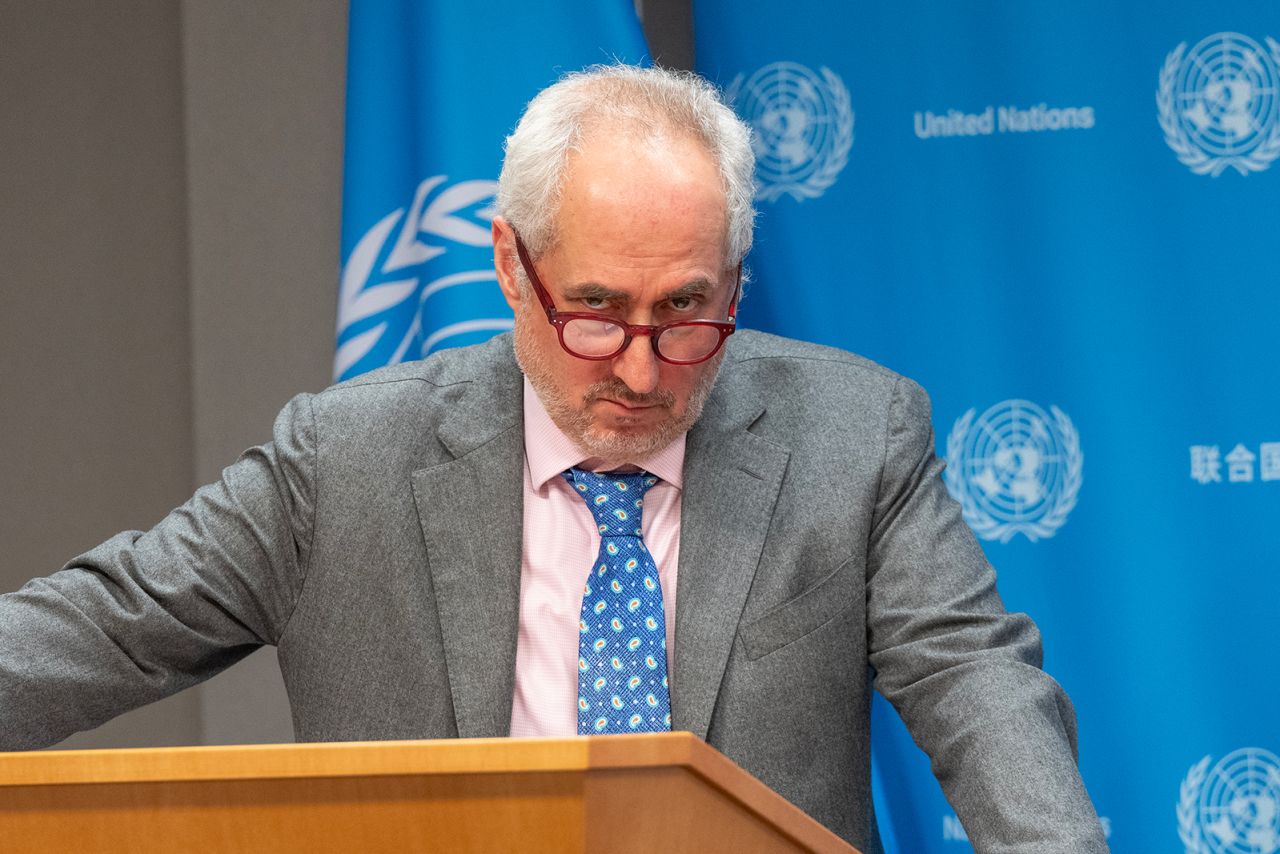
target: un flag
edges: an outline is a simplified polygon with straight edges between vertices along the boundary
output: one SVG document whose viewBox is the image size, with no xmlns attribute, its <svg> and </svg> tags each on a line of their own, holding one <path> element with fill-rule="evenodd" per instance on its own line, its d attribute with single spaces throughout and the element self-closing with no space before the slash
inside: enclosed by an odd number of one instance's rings
<svg viewBox="0 0 1280 854">
<path fill-rule="evenodd" d="M 490 224 L 504 138 L 529 99 L 563 73 L 595 63 L 642 60 L 646 50 L 632 0 L 564 0 L 535 4 L 505 0 L 478 5 L 433 0 L 352 0 L 350 16 L 343 220 L 335 379 L 347 379 L 382 365 L 423 357 L 435 349 L 476 343 L 513 324 L 493 275 Z"/>
</svg>

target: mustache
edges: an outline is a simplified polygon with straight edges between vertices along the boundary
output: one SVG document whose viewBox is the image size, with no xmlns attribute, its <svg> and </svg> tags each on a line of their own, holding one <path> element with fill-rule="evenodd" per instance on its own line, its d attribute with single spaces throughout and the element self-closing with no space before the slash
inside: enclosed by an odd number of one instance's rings
<svg viewBox="0 0 1280 854">
<path fill-rule="evenodd" d="M 675 406 L 675 394 L 668 389 L 657 389 L 649 393 L 637 393 L 620 380 L 614 378 L 595 383 L 588 387 L 584 393 L 584 404 L 590 404 L 601 399 L 619 400 L 629 404 L 640 406 L 661 406 L 669 409 Z"/>
</svg>

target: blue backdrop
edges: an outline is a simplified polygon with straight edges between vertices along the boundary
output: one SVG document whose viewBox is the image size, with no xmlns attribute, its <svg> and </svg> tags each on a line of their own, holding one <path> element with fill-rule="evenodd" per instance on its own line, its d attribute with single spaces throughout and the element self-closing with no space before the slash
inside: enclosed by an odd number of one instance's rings
<svg viewBox="0 0 1280 854">
<path fill-rule="evenodd" d="M 1068 690 L 1078 709 L 1082 770 L 1116 851 L 1272 852 L 1280 849 L 1280 666 L 1275 628 L 1280 581 L 1280 365 L 1276 343 L 1280 310 L 1276 252 L 1280 221 L 1280 6 L 1272 2 L 1137 4 L 1082 0 L 1071 4 L 790 1 L 694 0 L 698 68 L 727 89 L 757 132 L 762 217 L 750 264 L 757 280 L 741 307 L 743 324 L 858 351 L 922 382 L 932 392 L 938 452 L 949 460 L 948 482 L 996 568 L 1007 605 L 1030 613 L 1045 632 L 1047 668 Z M 964 833 L 895 713 L 882 702 L 875 710 L 882 819 L 903 852 L 967 851 Z"/>
</svg>

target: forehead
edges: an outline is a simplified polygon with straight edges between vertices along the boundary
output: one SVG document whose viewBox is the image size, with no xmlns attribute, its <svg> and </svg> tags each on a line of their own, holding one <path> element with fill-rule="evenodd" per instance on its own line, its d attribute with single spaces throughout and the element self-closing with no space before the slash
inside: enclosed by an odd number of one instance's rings
<svg viewBox="0 0 1280 854">
<path fill-rule="evenodd" d="M 555 247 L 570 255 L 591 255 L 638 263 L 643 260 L 674 263 L 684 260 L 697 266 L 723 266 L 727 229 L 727 210 L 723 181 L 714 160 L 701 142 L 689 136 L 594 133 L 569 159 L 562 189 Z"/>
</svg>

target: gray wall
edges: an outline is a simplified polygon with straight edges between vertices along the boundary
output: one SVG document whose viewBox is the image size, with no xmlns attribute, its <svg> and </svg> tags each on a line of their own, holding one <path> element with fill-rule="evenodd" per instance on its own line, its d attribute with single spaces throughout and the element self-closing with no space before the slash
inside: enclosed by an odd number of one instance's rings
<svg viewBox="0 0 1280 854">
<path fill-rule="evenodd" d="M 13 590 L 29 577 L 53 572 L 72 556 L 123 529 L 147 528 L 250 445 L 266 439 L 274 413 L 294 392 L 323 387 L 329 380 L 337 271 L 346 0 L 54 2 L 12 0 L 0 4 L 0 372 L 0 589 Z M 63 746 L 119 746 L 289 740 L 291 729 L 273 653 L 266 650 L 199 688 L 75 737 Z"/>
<path fill-rule="evenodd" d="M 166 0 L 139 1 L 117 7 L 6 2 L 0 10 L 0 277 L 0 555 L 0 590 L 16 587 L 27 577 L 56 569 L 68 558 L 120 530 L 149 526 L 189 493 L 192 482 L 191 344 L 187 276 L 185 157 L 181 132 L 183 102 L 178 8 Z M 199 697 L 189 693 L 76 739 L 78 745 L 192 743 L 201 739 Z"/>
<path fill-rule="evenodd" d="M 330 378 L 337 279 L 347 2 L 339 0 L 0 0 L 0 450 L 0 593 L 14 589 L 121 530 L 147 528 L 249 446 L 267 439 L 273 416 L 292 394 L 324 387 Z M 200 687 L 69 739 L 63 748 L 286 741 L 293 735 L 273 649 L 268 648 Z M 688 0 L 645 0 L 642 7 L 652 53 L 669 66 L 693 64 Z"/>
<path fill-rule="evenodd" d="M 197 483 L 209 482 L 246 447 L 266 440 L 276 413 L 292 394 L 326 387 L 331 376 L 338 276 L 347 3 L 343 0 L 289 0 L 218 2 L 187 0 L 182 4 L 190 258 L 191 376 L 194 472 Z M 264 649 L 198 689 L 203 713 L 202 741 L 207 744 L 292 741 L 292 728 L 274 649 Z"/>
</svg>

